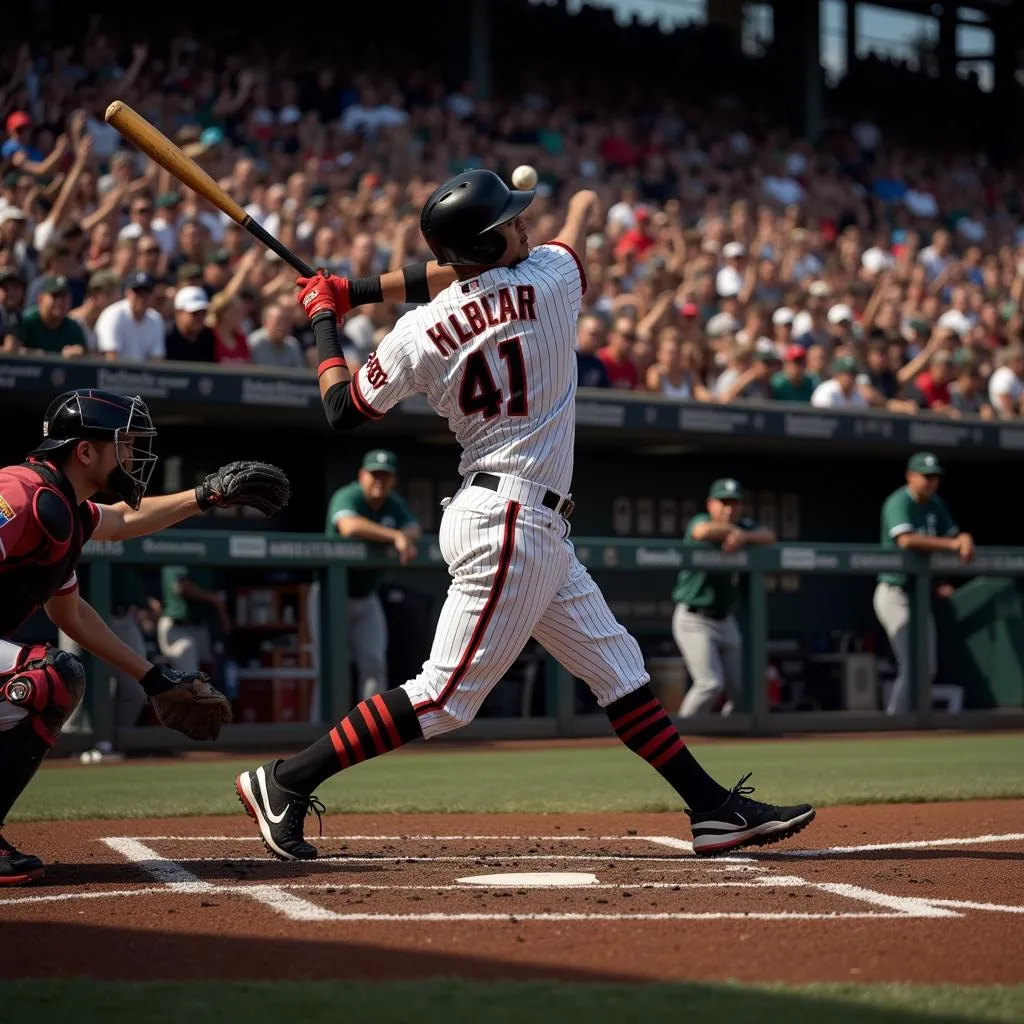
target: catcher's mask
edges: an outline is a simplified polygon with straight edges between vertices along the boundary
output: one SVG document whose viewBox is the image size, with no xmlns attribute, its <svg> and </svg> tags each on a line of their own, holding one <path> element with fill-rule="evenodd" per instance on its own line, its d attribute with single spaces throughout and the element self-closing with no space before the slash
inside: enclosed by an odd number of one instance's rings
<svg viewBox="0 0 1024 1024">
<path fill-rule="evenodd" d="M 140 396 L 131 397 L 100 389 L 82 389 L 64 393 L 53 400 L 47 410 L 43 421 L 43 438 L 31 454 L 44 456 L 63 450 L 82 439 L 114 442 L 117 464 L 106 479 L 106 489 L 135 510 L 139 508 L 157 461 L 154 444 L 157 433 L 147 406 Z"/>
</svg>

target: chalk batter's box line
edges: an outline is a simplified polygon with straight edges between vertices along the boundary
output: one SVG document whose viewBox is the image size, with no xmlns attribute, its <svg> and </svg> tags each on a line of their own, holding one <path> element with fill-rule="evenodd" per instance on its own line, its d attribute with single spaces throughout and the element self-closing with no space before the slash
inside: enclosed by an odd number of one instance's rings
<svg viewBox="0 0 1024 1024">
<path fill-rule="evenodd" d="M 190 858 L 186 861 L 172 861 L 161 856 L 138 837 L 107 837 L 101 841 L 163 885 L 158 891 L 181 895 L 216 893 L 247 897 L 293 921 L 427 922 L 464 921 L 525 922 L 692 920 L 829 920 L 876 918 L 960 918 L 966 909 L 1023 912 L 1024 908 L 949 900 L 932 900 L 894 896 L 846 883 L 814 882 L 798 876 L 765 876 L 754 881 L 739 883 L 739 887 L 785 888 L 802 886 L 880 908 L 870 912 L 680 912 L 619 914 L 613 913 L 412 913 L 340 913 L 298 897 L 296 889 L 345 891 L 345 883 L 216 884 L 204 881 L 183 866 L 187 862 L 269 860 L 273 858 Z M 491 860 L 647 861 L 664 862 L 670 858 L 587 855 L 530 854 L 482 856 L 330 858 L 333 862 L 394 863 L 480 863 Z M 921 848 L 930 845 L 962 845 L 974 842 L 1003 842 L 1024 839 L 1024 834 L 955 838 L 890 845 L 894 848 Z M 682 851 L 690 845 L 677 837 L 627 837 L 599 837 L 604 841 L 628 839 L 650 842 Z M 710 882 L 686 887 L 729 887 L 729 882 Z M 540 837 L 510 837 L 506 840 L 538 842 Z M 813 856 L 833 851 L 792 851 Z M 196 843 L 210 837 L 179 837 Z M 876 844 L 869 849 L 887 849 L 887 844 Z M 366 841 L 382 842 L 382 837 L 373 836 Z M 218 841 L 234 841 L 239 837 L 224 837 Z M 390 841 L 411 840 L 410 835 Z M 833 852 L 855 849 L 838 847 Z M 595 838 L 574 836 L 559 839 Z M 439 841 L 438 837 L 420 837 Z M 350 837 L 333 841 L 350 841 Z"/>
</svg>

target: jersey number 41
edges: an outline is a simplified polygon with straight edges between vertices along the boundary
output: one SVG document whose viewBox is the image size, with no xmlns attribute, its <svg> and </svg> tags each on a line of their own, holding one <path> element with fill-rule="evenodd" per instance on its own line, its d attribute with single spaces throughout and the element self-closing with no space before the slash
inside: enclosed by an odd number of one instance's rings
<svg viewBox="0 0 1024 1024">
<path fill-rule="evenodd" d="M 471 353 L 466 361 L 459 391 L 459 404 L 464 415 L 469 416 L 479 413 L 486 419 L 491 419 L 502 411 L 504 396 L 503 390 L 496 382 L 483 352 L 478 350 Z M 504 364 L 508 379 L 508 397 L 505 407 L 506 416 L 527 416 L 528 404 L 526 373 L 520 338 L 514 337 L 498 344 L 497 351 Z"/>
</svg>

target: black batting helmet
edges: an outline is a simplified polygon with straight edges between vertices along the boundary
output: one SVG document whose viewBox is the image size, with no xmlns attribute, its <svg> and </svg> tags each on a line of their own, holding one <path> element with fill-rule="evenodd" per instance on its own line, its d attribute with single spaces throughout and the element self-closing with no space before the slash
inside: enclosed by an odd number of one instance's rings
<svg viewBox="0 0 1024 1024">
<path fill-rule="evenodd" d="M 43 438 L 31 454 L 45 457 L 81 440 L 116 441 L 118 464 L 107 480 L 107 489 L 134 509 L 138 509 L 157 460 L 152 448 L 157 434 L 148 408 L 140 396 L 131 397 L 100 389 L 79 389 L 61 394 L 50 403 L 43 420 Z M 130 444 L 126 451 L 124 445 L 130 438 Z"/>
<path fill-rule="evenodd" d="M 492 170 L 472 169 L 461 173 L 443 184 L 429 197 L 422 210 L 420 222 L 421 231 L 437 262 L 442 265 L 493 265 L 500 260 L 506 250 L 506 240 L 495 228 L 512 220 L 526 209 L 534 198 L 535 190 L 512 190 Z"/>
</svg>

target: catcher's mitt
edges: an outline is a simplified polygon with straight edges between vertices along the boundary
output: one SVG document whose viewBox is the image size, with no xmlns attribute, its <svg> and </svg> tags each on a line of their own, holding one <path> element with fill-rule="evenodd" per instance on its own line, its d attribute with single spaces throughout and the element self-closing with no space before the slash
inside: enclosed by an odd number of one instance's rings
<svg viewBox="0 0 1024 1024">
<path fill-rule="evenodd" d="M 224 466 L 208 476 L 195 489 L 196 498 L 201 511 L 211 507 L 252 506 L 268 517 L 281 510 L 290 500 L 290 483 L 284 472 L 275 466 L 257 461 L 235 461 Z"/>
<path fill-rule="evenodd" d="M 216 740 L 222 725 L 232 720 L 231 705 L 225 696 L 212 686 L 207 675 L 202 672 L 183 674 L 163 666 L 155 666 L 139 681 L 149 696 L 157 717 L 162 724 L 196 740 Z"/>
</svg>

